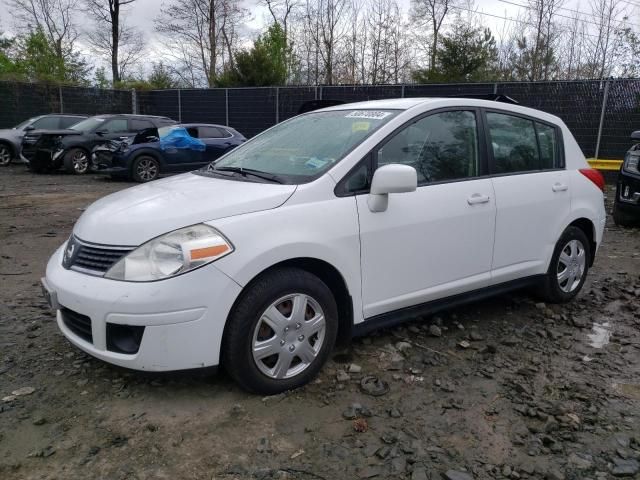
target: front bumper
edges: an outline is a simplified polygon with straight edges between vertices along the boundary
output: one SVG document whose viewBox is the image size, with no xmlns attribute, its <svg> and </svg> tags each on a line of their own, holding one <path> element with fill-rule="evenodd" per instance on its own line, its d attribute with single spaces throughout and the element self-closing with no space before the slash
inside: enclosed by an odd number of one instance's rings
<svg viewBox="0 0 640 480">
<path fill-rule="evenodd" d="M 218 365 L 223 331 L 228 314 L 242 288 L 213 265 L 207 266 L 177 277 L 161 281 L 140 283 L 116 281 L 64 269 L 62 265 L 63 246 L 52 255 L 47 267 L 45 284 L 55 294 L 57 323 L 61 331 L 72 344 L 91 355 L 109 363 L 136 370 L 163 371 L 191 369 Z M 113 326 L 145 327 L 137 352 L 133 354 L 119 353 L 109 346 L 107 330 Z M 89 335 L 81 335 L 63 318 L 64 312 L 68 310 L 90 319 Z"/>
</svg>

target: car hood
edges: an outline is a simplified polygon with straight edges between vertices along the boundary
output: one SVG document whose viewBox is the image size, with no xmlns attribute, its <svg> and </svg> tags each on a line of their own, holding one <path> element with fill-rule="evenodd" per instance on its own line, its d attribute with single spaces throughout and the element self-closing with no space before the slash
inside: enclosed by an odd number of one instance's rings
<svg viewBox="0 0 640 480">
<path fill-rule="evenodd" d="M 25 133 L 23 131 L 14 129 L 0 129 L 0 138 L 16 138 L 21 136 Z"/>
<path fill-rule="evenodd" d="M 275 208 L 281 205 L 295 192 L 296 186 L 228 180 L 191 173 L 187 173 L 137 186 L 109 195 L 97 201 L 87 208 L 74 227 L 74 234 L 82 240 L 98 244 L 136 246 L 160 235 L 179 228 L 216 219 Z"/>
</svg>

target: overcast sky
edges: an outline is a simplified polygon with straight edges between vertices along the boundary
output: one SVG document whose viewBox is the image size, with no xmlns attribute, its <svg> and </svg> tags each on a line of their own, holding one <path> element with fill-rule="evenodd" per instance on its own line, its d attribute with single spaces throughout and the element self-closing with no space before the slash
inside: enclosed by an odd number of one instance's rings
<svg viewBox="0 0 640 480">
<path fill-rule="evenodd" d="M 149 60 L 159 59 L 159 44 L 157 35 L 154 31 L 154 20 L 165 0 L 137 0 L 129 9 L 128 18 L 130 23 L 140 28 L 145 34 L 149 49 Z M 476 0 L 476 9 L 482 13 L 478 16 L 478 20 L 481 24 L 490 28 L 497 37 L 504 26 L 504 20 L 495 17 L 504 17 L 513 18 L 527 11 L 513 4 L 526 4 L 528 0 Z M 267 9 L 259 5 L 259 0 L 242 0 L 250 14 L 247 19 L 246 24 L 250 32 L 250 36 L 255 37 L 262 29 L 268 19 Z M 10 34 L 16 31 L 15 23 L 8 6 L 10 0 L 0 0 L 0 30 Z M 589 9 L 589 2 L 585 0 L 566 0 L 559 14 L 571 17 L 572 13 L 568 10 L 579 10 L 586 13 Z M 398 0 L 401 6 L 406 13 L 409 9 L 410 0 Z M 640 24 L 637 14 L 631 18 Z M 90 28 L 90 23 L 86 23 L 81 28 Z M 85 50 L 80 42 L 81 51 Z M 508 22 L 513 26 L 518 26 L 512 22 Z M 626 6 L 633 2 L 625 2 Z"/>
</svg>

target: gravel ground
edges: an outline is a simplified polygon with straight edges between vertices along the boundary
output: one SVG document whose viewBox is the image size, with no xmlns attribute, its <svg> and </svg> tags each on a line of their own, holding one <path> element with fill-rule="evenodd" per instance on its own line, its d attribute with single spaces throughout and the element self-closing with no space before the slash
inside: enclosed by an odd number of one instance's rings
<svg viewBox="0 0 640 480">
<path fill-rule="evenodd" d="M 143 374 L 119 369 L 90 358 L 69 344 L 59 332 L 40 294 L 39 282 L 49 256 L 68 236 L 76 219 L 92 200 L 131 185 L 94 176 L 30 175 L 19 164 L 0 170 L 0 462 L 0 479 L 37 479 L 333 479 L 388 478 L 413 480 L 515 478 L 579 479 L 640 478 L 640 230 L 621 230 L 610 224 L 585 288 L 575 301 L 567 305 L 543 305 L 525 291 L 470 305 L 357 339 L 348 351 L 337 352 L 314 383 L 300 390 L 266 399 L 244 393 L 222 373 Z"/>
</svg>

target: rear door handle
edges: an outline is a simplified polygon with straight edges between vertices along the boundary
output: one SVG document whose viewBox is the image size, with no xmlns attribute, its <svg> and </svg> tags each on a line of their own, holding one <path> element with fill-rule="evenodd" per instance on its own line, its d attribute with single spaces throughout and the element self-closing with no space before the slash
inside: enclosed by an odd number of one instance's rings
<svg viewBox="0 0 640 480">
<path fill-rule="evenodd" d="M 568 189 L 568 185 L 560 183 L 555 183 L 552 187 L 552 189 L 554 192 L 567 191 Z"/>
<path fill-rule="evenodd" d="M 467 198 L 467 203 L 470 205 L 485 203 L 487 203 L 490 201 L 490 197 L 488 195 L 484 195 L 479 193 L 475 193 L 473 194 Z"/>
</svg>

